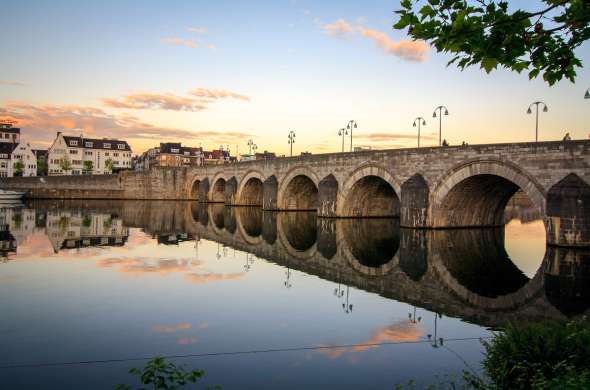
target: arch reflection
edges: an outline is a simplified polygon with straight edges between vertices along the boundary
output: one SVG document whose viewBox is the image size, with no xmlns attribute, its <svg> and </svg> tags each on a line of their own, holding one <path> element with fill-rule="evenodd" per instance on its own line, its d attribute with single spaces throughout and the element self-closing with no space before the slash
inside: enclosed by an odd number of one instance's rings
<svg viewBox="0 0 590 390">
<path fill-rule="evenodd" d="M 303 252 L 313 247 L 316 242 L 317 234 L 317 214 L 314 212 L 291 212 L 289 213 L 281 214 L 280 222 L 282 230 L 290 246 L 297 251 Z"/>
<path fill-rule="evenodd" d="M 236 208 L 236 212 L 239 217 L 240 223 L 243 230 L 249 237 L 255 238 L 261 236 L 262 232 L 262 216 L 263 212 L 261 208 L 247 207 L 240 207 Z"/>
<path fill-rule="evenodd" d="M 400 226 L 399 219 L 349 219 L 341 221 L 341 226 L 343 233 L 344 239 L 352 254 L 358 261 L 361 265 L 372 268 L 378 268 L 390 262 L 394 257 L 399 249 L 400 239 Z"/>
</svg>

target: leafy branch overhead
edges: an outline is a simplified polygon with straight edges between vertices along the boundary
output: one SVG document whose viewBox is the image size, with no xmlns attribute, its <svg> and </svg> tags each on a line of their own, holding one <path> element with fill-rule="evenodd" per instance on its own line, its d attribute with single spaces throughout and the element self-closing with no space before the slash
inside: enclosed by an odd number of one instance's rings
<svg viewBox="0 0 590 390">
<path fill-rule="evenodd" d="M 590 38 L 590 0 L 547 0 L 539 1 L 540 6 L 538 10 L 509 9 L 509 1 L 481 0 L 433 0 L 423 1 L 401 0 L 402 9 L 395 12 L 400 16 L 393 28 L 402 30 L 408 28 L 409 35 L 413 38 L 428 41 L 440 52 L 452 53 L 454 57 L 449 61 L 449 65 L 455 63 L 462 69 L 466 67 L 479 64 L 488 73 L 499 66 L 518 72 L 527 71 L 530 79 L 542 74 L 543 78 L 550 86 L 565 77 L 574 83 L 576 76 L 576 68 L 582 67 L 582 62 L 576 57 L 575 49 Z M 521 2 L 512 2 L 512 6 Z"/>
</svg>

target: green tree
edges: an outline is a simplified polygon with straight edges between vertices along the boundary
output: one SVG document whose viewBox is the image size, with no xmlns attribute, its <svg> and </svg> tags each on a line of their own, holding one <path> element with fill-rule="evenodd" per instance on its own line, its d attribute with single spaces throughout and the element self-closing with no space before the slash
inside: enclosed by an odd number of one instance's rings
<svg viewBox="0 0 590 390">
<path fill-rule="evenodd" d="M 108 173 L 112 173 L 113 169 L 113 160 L 109 158 L 105 162 L 105 167 Z"/>
<path fill-rule="evenodd" d="M 203 370 L 197 370 L 187 371 L 182 367 L 176 366 L 175 364 L 166 362 L 164 358 L 159 357 L 155 357 L 147 363 L 143 370 L 135 368 L 130 368 L 129 373 L 137 377 L 142 385 L 150 385 L 154 390 L 169 389 L 179 389 L 191 384 L 197 384 L 199 379 L 201 379 L 205 374 Z M 120 384 L 115 387 L 116 390 L 130 390 L 134 388 L 126 384 Z M 145 389 L 145 386 L 142 386 L 137 389 Z M 220 388 L 218 385 L 214 388 Z"/>
<path fill-rule="evenodd" d="M 37 175 L 40 176 L 47 176 L 48 172 L 48 165 L 46 159 L 38 159 L 37 162 Z"/>
<path fill-rule="evenodd" d="M 565 77 L 574 83 L 576 76 L 576 68 L 582 67 L 582 62 L 576 57 L 575 49 L 590 38 L 590 2 L 586 0 L 542 0 L 543 7 L 539 10 L 531 11 L 519 9 L 509 9 L 509 1 L 483 0 L 429 0 L 421 8 L 418 1 L 402 0 L 401 5 L 402 9 L 395 12 L 401 17 L 393 27 L 401 30 L 407 28 L 410 36 L 415 39 L 421 39 L 429 42 L 440 52 L 450 53 L 454 55 L 449 64 L 456 63 L 460 69 L 478 64 L 488 73 L 499 66 L 518 72 L 527 71 L 529 78 L 536 78 L 541 72 L 544 80 L 551 85 Z"/>
<path fill-rule="evenodd" d="M 21 160 L 17 160 L 13 165 L 14 171 L 14 176 L 23 176 L 24 166 L 23 162 Z"/>
<path fill-rule="evenodd" d="M 59 165 L 62 170 L 66 172 L 70 171 L 72 168 L 72 166 L 71 162 L 68 157 L 65 153 L 60 161 Z"/>
<path fill-rule="evenodd" d="M 93 162 L 90 160 L 85 160 L 83 163 L 83 170 L 85 174 L 91 174 L 93 170 Z"/>
</svg>

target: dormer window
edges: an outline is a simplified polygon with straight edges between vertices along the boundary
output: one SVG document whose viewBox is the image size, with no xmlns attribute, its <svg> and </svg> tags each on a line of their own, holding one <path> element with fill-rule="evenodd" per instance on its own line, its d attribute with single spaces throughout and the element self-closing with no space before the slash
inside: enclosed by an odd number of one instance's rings
<svg viewBox="0 0 590 390">
<path fill-rule="evenodd" d="M 104 143 L 103 145 L 105 149 L 109 149 L 111 148 L 111 144 L 109 143 Z"/>
<path fill-rule="evenodd" d="M 78 145 L 78 141 L 72 140 L 70 142 L 70 146 L 76 146 Z"/>
<path fill-rule="evenodd" d="M 179 149 L 177 148 L 171 148 L 171 152 L 174 153 L 179 153 Z"/>
<path fill-rule="evenodd" d="M 118 149 L 123 150 L 125 149 L 125 144 L 118 144 Z"/>
<path fill-rule="evenodd" d="M 85 147 L 92 148 L 93 146 L 93 142 L 85 142 Z"/>
</svg>

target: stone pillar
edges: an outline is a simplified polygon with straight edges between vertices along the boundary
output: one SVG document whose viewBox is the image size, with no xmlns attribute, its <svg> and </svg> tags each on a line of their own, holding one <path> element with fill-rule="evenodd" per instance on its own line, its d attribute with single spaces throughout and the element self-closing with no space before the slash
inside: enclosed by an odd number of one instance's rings
<svg viewBox="0 0 590 390">
<path fill-rule="evenodd" d="M 319 183 L 318 194 L 318 217 L 336 217 L 336 207 L 338 188 L 338 183 L 334 176 L 331 174 L 322 179 Z"/>
<path fill-rule="evenodd" d="M 205 178 L 200 182 L 199 187 L 199 193 L 198 197 L 199 201 L 205 203 L 209 201 L 208 197 L 210 184 L 208 178 Z"/>
<path fill-rule="evenodd" d="M 277 220 L 276 213 L 271 211 L 263 211 L 262 218 L 263 223 L 262 226 L 262 237 L 269 245 L 273 245 L 276 241 L 277 237 Z"/>
<path fill-rule="evenodd" d="M 317 242 L 317 246 L 318 250 L 324 258 L 329 259 L 333 258 L 337 251 L 336 226 L 336 220 L 332 218 L 328 219 L 322 218 L 318 220 Z"/>
<path fill-rule="evenodd" d="M 422 228 L 427 226 L 427 212 L 429 204 L 429 189 L 428 185 L 421 174 L 416 174 L 401 185 L 401 207 L 400 224 L 402 227 L 415 228 Z"/>
<path fill-rule="evenodd" d="M 399 265 L 403 272 L 411 279 L 416 282 L 420 281 L 420 280 L 426 272 L 428 267 L 428 260 L 427 237 L 427 230 L 421 229 L 412 229 L 402 228 L 400 231 L 400 248 Z"/>
<path fill-rule="evenodd" d="M 264 181 L 263 186 L 263 210 L 277 210 L 278 183 L 276 177 L 273 175 Z"/>
<path fill-rule="evenodd" d="M 547 233 L 547 241 L 548 245 L 579 247 L 590 247 L 590 186 L 575 174 L 571 173 L 553 186 L 549 191 L 547 197 L 547 215 L 546 219 Z"/>
<path fill-rule="evenodd" d="M 232 177 L 231 179 L 227 181 L 225 186 L 224 201 L 226 205 L 234 205 L 235 203 L 235 198 L 237 190 L 237 181 L 235 177 Z"/>
</svg>

